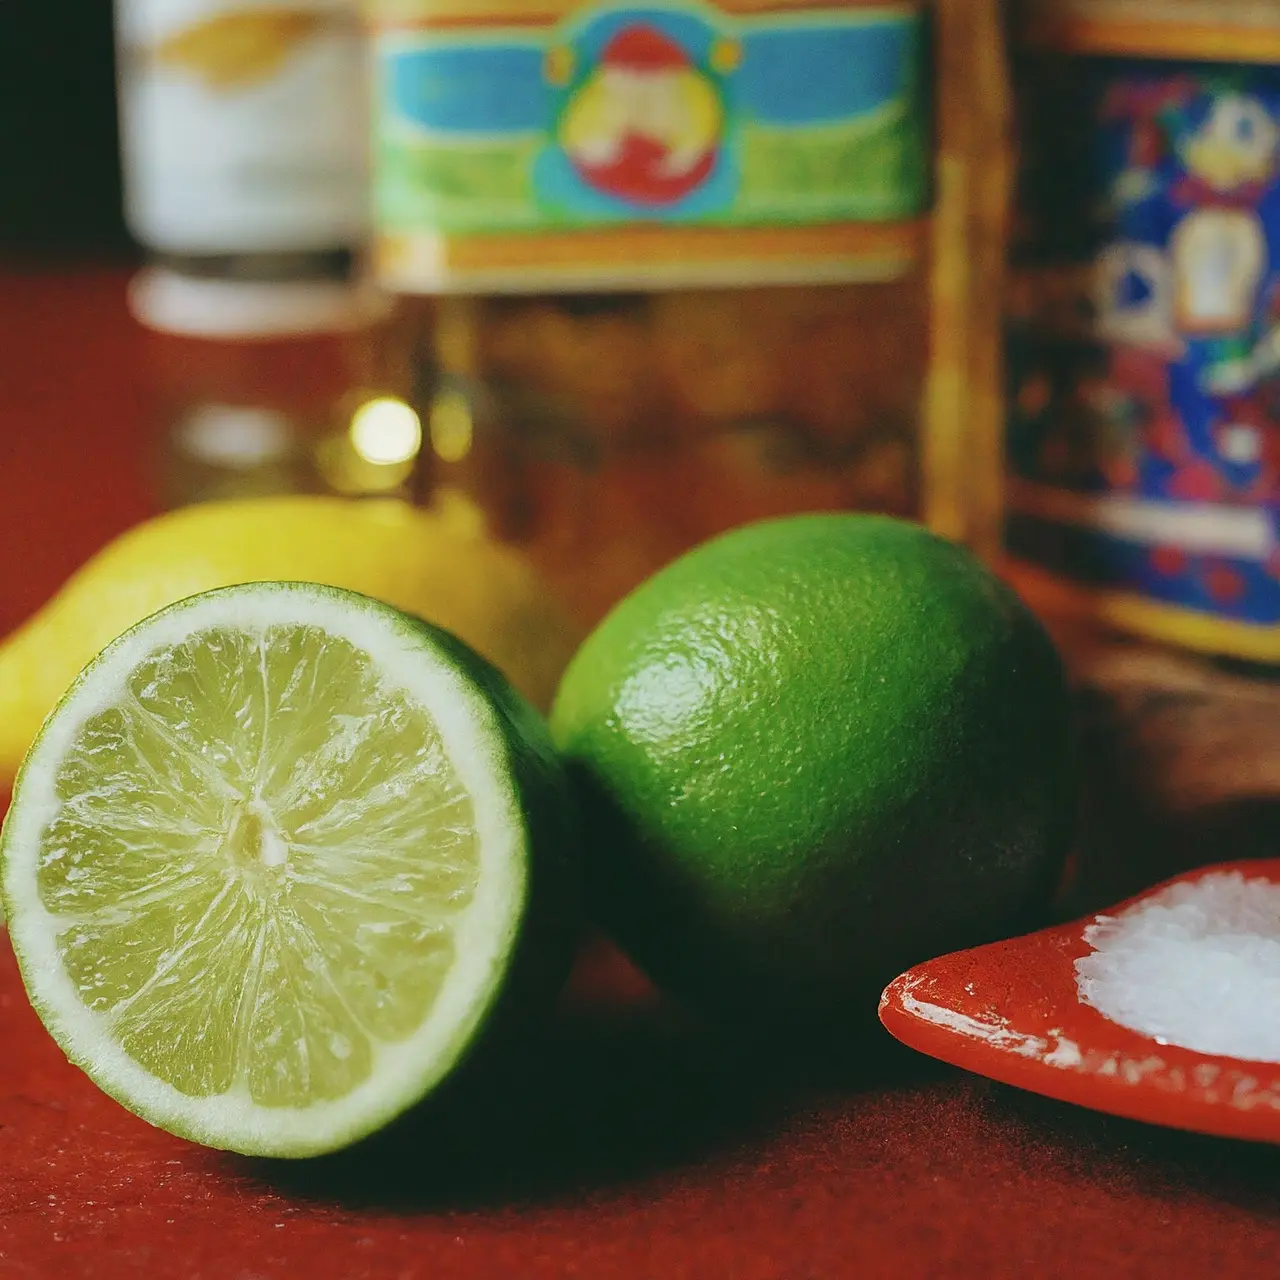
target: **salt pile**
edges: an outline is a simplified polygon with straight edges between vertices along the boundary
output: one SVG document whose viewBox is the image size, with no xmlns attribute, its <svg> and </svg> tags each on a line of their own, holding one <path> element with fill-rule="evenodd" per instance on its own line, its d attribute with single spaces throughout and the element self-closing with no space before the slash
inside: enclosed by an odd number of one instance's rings
<svg viewBox="0 0 1280 1280">
<path fill-rule="evenodd" d="M 1280 1064 L 1280 885 L 1233 872 L 1210 874 L 1197 881 L 1176 884 L 1114 917 L 1100 917 L 1083 935 L 1095 951 L 1075 962 L 1079 999 L 1113 1021 L 1161 1042 L 1208 1054 Z"/>
</svg>

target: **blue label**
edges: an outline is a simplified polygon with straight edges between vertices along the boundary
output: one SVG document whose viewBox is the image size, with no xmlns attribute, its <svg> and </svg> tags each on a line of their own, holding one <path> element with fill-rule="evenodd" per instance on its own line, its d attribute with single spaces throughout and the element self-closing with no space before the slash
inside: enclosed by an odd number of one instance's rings
<svg viewBox="0 0 1280 1280">
<path fill-rule="evenodd" d="M 1033 323 L 1015 330 L 1010 353 L 1010 457 L 1014 477 L 1011 546 L 1080 580 L 1243 622 L 1271 625 L 1280 622 L 1280 176 L 1280 70 L 1221 67 L 1112 66 L 1098 73 L 1092 103 L 1095 130 L 1094 177 L 1088 198 L 1100 247 L 1092 267 L 1093 334 L 1088 338 L 1047 335 Z"/>
</svg>

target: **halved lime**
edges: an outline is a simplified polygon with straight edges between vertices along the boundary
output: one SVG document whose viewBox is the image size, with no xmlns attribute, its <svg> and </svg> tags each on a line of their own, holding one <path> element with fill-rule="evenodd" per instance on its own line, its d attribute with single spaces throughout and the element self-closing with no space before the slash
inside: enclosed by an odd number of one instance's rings
<svg viewBox="0 0 1280 1280">
<path fill-rule="evenodd" d="M 425 1096 L 459 1063 L 513 983 L 520 1003 L 533 998 L 529 971 L 554 984 L 571 947 L 566 868 L 573 837 L 564 780 L 540 721 L 493 669 L 450 635 L 360 595 L 307 584 L 259 583 L 193 596 L 154 615 L 118 639 L 87 667 L 46 723 L 21 770 L 0 844 L 4 898 L 13 944 L 32 1003 L 67 1056 L 124 1105 L 159 1126 L 208 1145 L 254 1154 L 296 1157 L 330 1151 L 368 1134 Z"/>
</svg>

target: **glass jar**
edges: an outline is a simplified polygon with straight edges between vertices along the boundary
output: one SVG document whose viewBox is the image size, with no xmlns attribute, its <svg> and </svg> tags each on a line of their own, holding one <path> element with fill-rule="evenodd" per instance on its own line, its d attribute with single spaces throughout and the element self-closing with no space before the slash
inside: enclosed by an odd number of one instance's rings
<svg viewBox="0 0 1280 1280">
<path fill-rule="evenodd" d="M 591 622 L 638 580 L 709 535 L 751 519 L 804 510 L 855 508 L 921 514 L 921 416 L 929 329 L 927 76 L 920 5 L 811 2 L 764 14 L 752 0 L 655 8 L 461 4 L 459 0 L 386 0 L 374 6 L 376 272 L 387 289 L 434 296 L 434 326 L 420 354 L 416 397 L 428 438 L 421 471 L 423 501 L 469 507 L 502 538 L 525 544 L 581 618 Z"/>
</svg>

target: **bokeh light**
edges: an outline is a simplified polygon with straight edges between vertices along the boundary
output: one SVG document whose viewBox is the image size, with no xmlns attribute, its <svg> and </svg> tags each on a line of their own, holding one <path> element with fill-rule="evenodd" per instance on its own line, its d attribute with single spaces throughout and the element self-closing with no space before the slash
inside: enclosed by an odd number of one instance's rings
<svg viewBox="0 0 1280 1280">
<path fill-rule="evenodd" d="M 458 462 L 465 458 L 472 447 L 474 427 L 470 403 L 465 395 L 454 390 L 438 395 L 431 407 L 430 418 L 430 434 L 432 447 L 437 456 L 444 462 Z"/>
<path fill-rule="evenodd" d="M 382 466 L 392 466 L 410 461 L 418 454 L 422 443 L 422 425 L 418 414 L 409 404 L 395 397 L 378 397 L 362 404 L 352 416 L 350 427 L 351 443 L 357 454 L 366 462 Z"/>
</svg>

